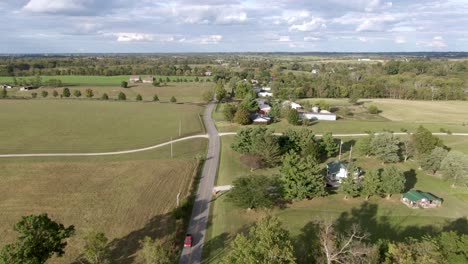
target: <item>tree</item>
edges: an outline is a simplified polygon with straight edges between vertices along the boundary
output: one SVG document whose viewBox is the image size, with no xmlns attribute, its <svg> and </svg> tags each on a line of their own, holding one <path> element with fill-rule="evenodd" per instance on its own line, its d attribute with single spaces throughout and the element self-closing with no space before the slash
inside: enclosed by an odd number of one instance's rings
<svg viewBox="0 0 468 264">
<path fill-rule="evenodd" d="M 271 131 L 269 131 L 263 135 L 255 137 L 253 140 L 252 151 L 258 155 L 262 156 L 265 162 L 269 167 L 273 167 L 277 165 L 281 162 L 281 150 L 279 145 L 277 136 L 273 135 Z"/>
<path fill-rule="evenodd" d="M 451 186 L 454 187 L 458 184 L 462 183 L 464 184 L 468 183 L 468 155 L 462 153 L 458 151 L 450 151 L 446 156 L 442 162 L 440 167 L 443 173 L 444 178 L 452 182 Z"/>
<path fill-rule="evenodd" d="M 391 166 L 383 169 L 381 176 L 381 183 L 382 189 L 381 187 L 382 192 L 386 194 L 388 199 L 390 198 L 392 194 L 398 193 L 402 193 L 404 190 L 406 180 L 403 174 L 399 171 L 397 167 L 393 166 Z"/>
<path fill-rule="evenodd" d="M 156 240 L 149 237 L 145 237 L 141 243 L 142 247 L 141 254 L 145 260 L 146 263 L 151 264 L 165 264 L 173 262 L 173 256 L 172 256 L 169 248 L 160 240 Z"/>
<path fill-rule="evenodd" d="M 325 153 L 328 158 L 335 156 L 338 154 L 339 150 L 339 146 L 335 141 L 331 132 L 326 132 L 323 136 L 321 142 L 321 147 Z"/>
<path fill-rule="evenodd" d="M 204 91 L 202 95 L 202 100 L 205 102 L 210 102 L 212 99 L 213 101 L 214 93 L 211 89 L 207 89 L 209 90 Z"/>
<path fill-rule="evenodd" d="M 459 234 L 453 231 L 448 232 L 443 232 L 438 236 L 436 238 L 436 243 L 439 245 L 440 251 L 444 259 L 448 263 L 468 263 L 468 234 Z"/>
<path fill-rule="evenodd" d="M 101 98 L 103 100 L 108 100 L 109 98 L 107 94 L 105 93 L 104 93 Z"/>
<path fill-rule="evenodd" d="M 399 142 L 397 138 L 393 134 L 389 132 L 384 132 L 373 137 L 371 144 L 372 153 L 376 155 L 383 163 L 393 163 L 398 161 L 399 159 L 398 153 L 399 149 Z"/>
<path fill-rule="evenodd" d="M 143 99 L 141 95 L 139 94 L 137 94 L 136 99 L 136 101 L 142 101 Z"/>
<path fill-rule="evenodd" d="M 227 96 L 227 92 L 224 86 L 223 82 L 219 81 L 218 82 L 215 87 L 215 89 L 216 97 L 219 102 L 223 101 L 226 97 Z M 212 99 L 211 97 L 210 101 Z"/>
<path fill-rule="evenodd" d="M 156 93 L 153 97 L 153 101 L 156 102 L 160 101 L 159 100 L 158 94 L 157 96 Z"/>
<path fill-rule="evenodd" d="M 368 112 L 371 114 L 378 114 L 380 110 L 379 110 L 377 106 L 373 105 L 370 105 L 368 108 Z"/>
<path fill-rule="evenodd" d="M 173 95 L 170 99 L 170 102 L 173 103 L 177 102 L 177 100 Z"/>
<path fill-rule="evenodd" d="M 157 80 L 154 80 L 152 83 L 153 86 L 155 87 L 159 87 L 161 84 L 161 82 Z"/>
<path fill-rule="evenodd" d="M 7 96 L 7 91 L 4 87 L 1 91 L 0 89 L 0 98 L 6 98 Z"/>
<path fill-rule="evenodd" d="M 81 95 L 81 91 L 79 90 L 74 90 L 73 95 L 76 97 L 80 97 Z"/>
<path fill-rule="evenodd" d="M 388 248 L 387 259 L 387 263 L 424 263 L 431 264 L 444 263 L 441 256 L 439 247 L 434 239 L 428 236 L 426 236 L 419 240 L 409 237 L 405 242 L 401 242 L 389 243 Z"/>
<path fill-rule="evenodd" d="M 380 193 L 381 187 L 382 185 L 380 175 L 378 171 L 376 170 L 369 170 L 365 175 L 362 181 L 362 189 L 361 191 L 362 195 L 366 197 L 366 200 L 368 200 L 370 196 L 375 195 L 379 195 Z"/>
<path fill-rule="evenodd" d="M 65 226 L 50 219 L 47 214 L 41 214 L 39 215 L 35 215 L 23 216 L 21 220 L 15 224 L 14 229 L 19 234 L 16 242 L 7 245 L 0 251 L 0 263 L 11 264 L 41 264 L 46 262 L 54 254 L 59 257 L 63 256 L 64 250 L 67 245 L 66 239 L 74 235 L 75 230 L 74 226 L 64 227 Z"/>
<path fill-rule="evenodd" d="M 241 156 L 240 159 L 243 164 L 247 166 L 251 169 L 251 171 L 262 168 L 264 168 L 266 165 L 265 161 L 263 157 L 257 154 L 253 154 L 249 153 Z"/>
<path fill-rule="evenodd" d="M 237 131 L 237 133 L 234 138 L 234 142 L 231 144 L 231 148 L 236 151 L 240 153 L 254 153 L 255 151 L 253 147 L 255 138 L 263 137 L 267 134 L 268 130 L 265 126 L 256 126 L 258 127 L 250 128 L 242 128 Z M 272 133 L 271 130 L 270 133 Z"/>
<path fill-rule="evenodd" d="M 69 88 L 64 88 L 63 91 L 63 96 L 66 97 L 70 97 L 71 94 Z"/>
<path fill-rule="evenodd" d="M 348 166 L 348 173 L 346 177 L 342 179 L 341 180 L 339 188 L 345 195 L 344 198 L 346 201 L 348 197 L 349 196 L 353 198 L 359 195 L 360 189 L 360 188 L 354 176 L 354 167 L 351 163 Z"/>
<path fill-rule="evenodd" d="M 301 200 L 308 198 L 316 197 L 325 195 L 325 181 L 323 176 L 321 173 L 321 169 L 317 161 L 310 156 L 301 157 L 293 151 L 291 151 L 284 156 L 282 166 L 280 169 L 282 187 L 284 192 L 284 199 Z"/>
<path fill-rule="evenodd" d="M 121 83 L 121 87 L 124 88 L 128 88 L 128 82 L 126 81 L 122 81 Z"/>
<path fill-rule="evenodd" d="M 260 175 L 251 175 L 249 176 L 236 178 L 233 182 L 233 188 L 228 192 L 227 196 L 228 200 L 237 206 L 243 208 L 253 209 L 254 208 L 270 208 L 274 206 L 278 200 L 278 196 L 274 195 L 275 189 L 278 189 L 277 185 L 277 181 L 269 177 Z"/>
<path fill-rule="evenodd" d="M 224 118 L 228 121 L 231 122 L 233 121 L 235 114 L 237 110 L 237 107 L 233 104 L 224 104 L 223 110 L 222 110 Z"/>
<path fill-rule="evenodd" d="M 121 92 L 119 92 L 118 96 L 118 100 L 126 100 L 126 96 L 125 93 Z"/>
<path fill-rule="evenodd" d="M 249 229 L 247 236 L 241 233 L 229 244 L 231 249 L 229 253 L 225 258 L 223 262 L 225 263 L 240 264 L 247 263 L 270 264 L 291 264 L 296 263 L 294 255 L 294 250 L 287 231 L 281 227 L 281 224 L 278 219 L 270 216 L 266 217 Z"/>
<path fill-rule="evenodd" d="M 271 109 L 269 113 L 268 113 L 270 116 L 274 121 L 278 121 L 281 117 L 281 104 L 277 102 L 274 102 L 271 107 Z"/>
<path fill-rule="evenodd" d="M 356 148 L 361 155 L 366 155 L 368 158 L 371 154 L 372 156 L 372 144 L 371 146 L 374 136 L 374 134 L 370 133 L 368 136 L 364 137 L 358 139 L 356 144 Z"/>
<path fill-rule="evenodd" d="M 425 154 L 420 157 L 420 165 L 422 169 L 429 171 L 434 175 L 441 167 L 442 162 L 445 158 L 447 156 L 448 152 L 447 150 L 441 147 L 435 147 L 431 152 L 430 154 Z"/>
<path fill-rule="evenodd" d="M 36 98 L 37 97 L 37 93 L 36 92 L 32 92 L 34 93 L 31 93 L 32 98 Z"/>
<path fill-rule="evenodd" d="M 288 114 L 287 118 L 289 123 L 293 125 L 298 125 L 299 123 L 299 114 L 297 110 L 295 109 L 290 109 L 288 113 Z"/>
<path fill-rule="evenodd" d="M 365 242 L 368 237 L 368 235 L 362 232 L 356 223 L 347 228 L 349 231 L 343 234 L 340 234 L 336 231 L 333 223 L 320 223 L 320 232 L 319 232 L 321 248 L 324 256 L 324 262 L 328 264 L 337 263 L 373 263 L 367 260 L 372 258 L 376 251 L 373 247 L 366 244 Z"/>
<path fill-rule="evenodd" d="M 253 89 L 250 83 L 243 81 L 238 81 L 235 90 L 235 97 L 238 98 L 244 98 L 245 96 L 253 91 Z"/>
<path fill-rule="evenodd" d="M 48 92 L 46 91 L 42 91 L 41 94 L 42 97 L 45 98 L 48 96 Z"/>
<path fill-rule="evenodd" d="M 250 93 L 248 93 L 244 98 L 239 107 L 242 107 L 250 112 L 257 112 L 258 110 L 258 103 L 256 99 L 254 94 Z"/>
<path fill-rule="evenodd" d="M 251 120 L 249 111 L 246 109 L 241 105 L 240 105 L 237 110 L 234 116 L 234 122 L 235 122 L 242 125 L 247 125 L 253 122 Z"/>
<path fill-rule="evenodd" d="M 87 98 L 91 98 L 95 95 L 94 94 L 92 89 L 86 89 L 86 93 L 85 91 L 86 95 Z"/>
<path fill-rule="evenodd" d="M 91 264 L 99 264 L 110 263 L 109 258 L 108 238 L 106 237 L 104 233 L 96 232 L 91 232 L 84 237 L 84 255 L 87 261 Z"/>
<path fill-rule="evenodd" d="M 54 96 L 52 97 L 57 97 L 59 95 L 57 91 L 55 89 L 52 94 Z"/>
<path fill-rule="evenodd" d="M 426 154 L 429 154 L 436 146 L 442 147 L 443 145 L 442 141 L 436 136 L 433 136 L 431 132 L 422 126 L 419 126 L 416 132 L 411 137 L 411 139 L 418 155 L 419 156 Z"/>
<path fill-rule="evenodd" d="M 406 137 L 404 137 L 401 141 L 400 145 L 401 153 L 404 159 L 404 163 L 405 162 L 411 157 L 414 156 L 415 150 L 413 142 L 410 138 Z"/>
</svg>

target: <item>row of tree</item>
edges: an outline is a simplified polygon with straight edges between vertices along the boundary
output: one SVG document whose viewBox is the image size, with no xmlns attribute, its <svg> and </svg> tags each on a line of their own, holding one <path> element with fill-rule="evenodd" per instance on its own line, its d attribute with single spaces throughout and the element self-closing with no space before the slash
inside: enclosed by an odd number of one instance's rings
<svg viewBox="0 0 468 264">
<path fill-rule="evenodd" d="M 229 252 L 223 259 L 223 263 L 234 264 L 239 263 L 274 263 L 278 264 L 285 263 L 325 263 L 329 264 L 336 263 L 423 263 L 428 264 L 451 263 L 468 263 L 468 235 L 458 233 L 453 231 L 443 232 L 435 236 L 425 236 L 421 238 L 408 237 L 402 242 L 380 240 L 376 243 L 371 243 L 369 234 L 363 231 L 359 225 L 355 224 L 348 226 L 346 231 L 339 230 L 336 223 L 330 222 L 315 222 L 312 227 L 313 232 L 301 235 L 306 237 L 306 242 L 295 243 L 287 230 L 282 227 L 282 223 L 276 218 L 267 216 L 255 224 L 244 234 L 238 234 L 233 241 L 229 243 Z"/>
</svg>

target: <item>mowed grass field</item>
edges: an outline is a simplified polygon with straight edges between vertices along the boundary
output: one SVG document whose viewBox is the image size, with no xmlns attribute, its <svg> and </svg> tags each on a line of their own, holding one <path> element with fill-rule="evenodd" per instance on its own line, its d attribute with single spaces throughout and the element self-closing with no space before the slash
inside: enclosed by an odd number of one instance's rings
<svg viewBox="0 0 468 264">
<path fill-rule="evenodd" d="M 144 103 L 88 100 L 0 100 L 0 139 L 0 154 L 23 153 L 86 152 L 101 152 L 125 150 L 145 147 L 168 141 L 172 138 L 179 138 L 179 124 L 182 137 L 190 135 L 203 133 L 203 127 L 199 115 L 203 113 L 203 107 L 191 104 L 152 103 L 148 102 Z"/>
<path fill-rule="evenodd" d="M 410 209 L 399 201 L 401 195 L 395 195 L 389 200 L 382 198 L 374 197 L 367 201 L 362 198 L 349 199 L 345 201 L 342 194 L 332 194 L 326 197 L 303 201 L 290 204 L 284 209 L 275 209 L 270 211 L 258 210 L 249 211 L 237 208 L 227 201 L 225 195 L 220 195 L 212 205 L 211 218 L 204 254 L 204 263 L 219 263 L 222 257 L 226 252 L 228 243 L 234 238 L 237 233 L 243 231 L 254 222 L 267 214 L 271 214 L 280 218 L 285 228 L 290 231 L 295 245 L 299 251 L 298 259 L 303 263 L 308 263 L 306 257 L 309 253 L 306 245 L 314 236 L 314 230 L 310 228 L 312 223 L 317 220 L 335 220 L 341 230 L 346 230 L 352 223 L 359 223 L 366 230 L 371 233 L 371 241 L 375 242 L 380 238 L 400 240 L 407 236 L 419 236 L 426 234 L 439 232 L 444 229 L 455 229 L 468 233 L 468 226 L 466 220 L 468 208 L 468 188 L 451 188 L 450 184 L 437 177 L 428 175 L 424 172 L 417 170 L 417 165 L 411 162 L 404 164 L 398 164 L 399 168 L 406 173 L 407 181 L 407 188 L 413 188 L 428 191 L 444 199 L 444 203 L 441 208 L 424 210 Z M 222 153 L 216 185 L 230 184 L 235 178 L 251 174 L 250 170 L 239 161 L 240 154 L 232 150 L 230 146 L 233 141 L 234 136 L 224 136 L 222 140 Z M 352 158 L 357 158 L 357 165 L 367 170 L 371 168 L 381 168 L 380 162 L 373 158 L 357 157 L 355 153 Z M 256 170 L 253 174 L 274 175 L 278 173 L 277 169 Z M 349 138 L 343 138 L 345 145 Z M 347 157 L 346 151 L 342 154 Z"/>
<path fill-rule="evenodd" d="M 12 158 L 0 158 L 0 247 L 13 241 L 16 236 L 12 226 L 24 215 L 46 213 L 53 219 L 65 225 L 75 225 L 76 235 L 70 239 L 63 258 L 54 259 L 47 263 L 76 263 L 78 257 L 83 251 L 83 236 L 92 230 L 105 233 L 109 239 L 111 247 L 112 263 L 142 263 L 138 255 L 139 243 L 146 235 L 155 238 L 165 238 L 175 234 L 176 230 L 175 220 L 170 212 L 176 207 L 176 194 L 180 192 L 182 201 L 189 193 L 191 184 L 196 174 L 197 163 L 195 157 L 205 155 L 207 139 L 195 139 L 173 144 L 174 157 L 171 159 L 169 146 L 145 152 L 125 155 L 92 157 Z"/>
<path fill-rule="evenodd" d="M 186 83 L 170 83 L 166 86 L 156 87 L 150 84 L 144 84 L 140 83 L 136 84 L 129 84 L 129 88 L 124 88 L 120 87 L 120 84 L 108 85 L 103 86 L 98 84 L 79 85 L 71 86 L 64 86 L 69 88 L 71 93 L 70 99 L 85 99 L 90 100 L 85 97 L 87 89 L 92 89 L 94 94 L 93 99 L 100 99 L 105 92 L 111 100 L 116 100 L 120 92 L 126 93 L 126 101 L 135 101 L 138 94 L 142 96 L 143 101 L 152 101 L 154 95 L 158 95 L 160 102 L 169 102 L 171 97 L 174 96 L 177 100 L 177 102 L 189 102 L 198 103 L 202 102 L 202 94 L 208 90 L 213 90 L 214 84 L 210 82 L 206 83 L 188 82 Z M 18 87 L 7 90 L 9 96 L 23 98 L 32 98 L 32 93 L 37 93 L 37 97 L 35 100 L 43 99 L 41 95 L 42 91 L 47 91 L 48 95 L 46 99 L 60 99 L 60 96 L 63 92 L 64 87 L 58 88 L 42 87 L 38 89 L 27 91 L 20 91 Z M 81 97 L 77 98 L 73 94 L 75 90 L 78 90 L 82 93 Z M 53 98 L 53 91 L 57 91 L 60 95 L 56 98 Z"/>
</svg>

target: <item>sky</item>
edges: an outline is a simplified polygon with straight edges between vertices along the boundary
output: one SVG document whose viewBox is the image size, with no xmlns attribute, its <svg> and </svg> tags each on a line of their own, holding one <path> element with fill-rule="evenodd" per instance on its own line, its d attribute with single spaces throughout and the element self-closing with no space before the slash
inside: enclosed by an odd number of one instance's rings
<svg viewBox="0 0 468 264">
<path fill-rule="evenodd" d="M 185 52 L 273 52 L 277 51 L 294 52 L 401 52 L 424 51 L 468 51 L 468 0 L 313 0 L 250 0 L 244 1 L 230 0 L 25 0 L 0 0 L 0 12 L 2 16 L 0 24 L 0 53 L 54 53 Z"/>
</svg>

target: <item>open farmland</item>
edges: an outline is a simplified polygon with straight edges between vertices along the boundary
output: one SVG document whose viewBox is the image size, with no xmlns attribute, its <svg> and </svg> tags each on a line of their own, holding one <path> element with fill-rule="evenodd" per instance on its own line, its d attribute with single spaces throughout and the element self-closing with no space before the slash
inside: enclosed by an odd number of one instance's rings
<svg viewBox="0 0 468 264">
<path fill-rule="evenodd" d="M 174 144 L 174 158 L 170 159 L 170 147 L 168 146 L 146 152 L 124 155 L 102 157 L 54 158 L 12 158 L 0 159 L 0 176 L 2 183 L 0 187 L 0 209 L 2 213 L 0 219 L 0 247 L 13 240 L 16 234 L 11 228 L 23 215 L 47 213 L 54 219 L 66 225 L 75 225 L 77 233 L 69 242 L 64 259 L 54 259 L 51 263 L 72 263 L 83 250 L 81 237 L 91 230 L 104 232 L 109 239 L 112 250 L 112 263 L 133 263 L 139 245 L 138 241 L 148 236 L 161 238 L 176 233 L 175 220 L 169 212 L 176 206 L 176 193 L 181 192 L 182 199 L 187 196 L 196 171 L 195 157 L 205 155 L 206 139 L 195 139 Z"/>
<path fill-rule="evenodd" d="M 17 153 L 87 152 L 95 152 L 125 150 L 149 146 L 168 141 L 171 137 L 175 138 L 179 137 L 179 125 L 181 125 L 181 136 L 203 133 L 203 126 L 198 115 L 204 110 L 200 106 L 189 104 L 150 103 L 140 103 L 88 100 L 58 100 L 3 100 L 0 104 L 0 118 L 1 122 L 0 137 L 0 153 L 4 154 Z"/>
<path fill-rule="evenodd" d="M 237 208 L 226 199 L 226 195 L 222 194 L 214 201 L 211 212 L 211 218 L 212 224 L 209 228 L 204 255 L 205 263 L 220 263 L 222 256 L 226 255 L 227 246 L 236 234 L 243 231 L 255 221 L 267 214 L 277 216 L 283 223 L 285 228 L 290 231 L 295 245 L 299 251 L 298 259 L 300 263 L 309 263 L 306 258 L 310 252 L 303 246 L 313 240 L 315 236 L 315 229 L 311 228 L 315 220 L 336 220 L 340 230 L 346 230 L 353 223 L 358 223 L 370 233 L 372 242 L 376 242 L 379 238 L 390 239 L 400 241 L 409 236 L 417 237 L 445 230 L 453 229 L 468 233 L 466 221 L 468 206 L 468 190 L 464 188 L 451 188 L 449 183 L 417 169 L 417 165 L 411 162 L 397 164 L 399 169 L 406 172 L 407 184 L 406 188 L 428 190 L 444 199 L 444 203 L 441 208 L 424 210 L 410 209 L 399 201 L 401 195 L 393 195 L 390 200 L 383 198 L 373 197 L 367 201 L 362 197 L 347 200 L 343 200 L 343 194 L 332 194 L 328 196 L 289 204 L 283 209 L 274 209 L 270 211 L 258 210 L 247 210 Z M 249 175 L 251 170 L 239 161 L 240 154 L 232 150 L 230 146 L 233 141 L 233 136 L 224 136 L 222 140 L 222 152 L 218 177 L 216 185 L 231 184 L 236 177 Z M 383 167 L 377 159 L 352 156 L 357 158 L 356 164 L 366 170 Z M 278 173 L 277 169 L 253 171 L 257 175 L 274 175 Z M 343 138 L 345 146 L 349 138 Z M 349 153 L 343 152 L 344 157 Z"/>
</svg>

